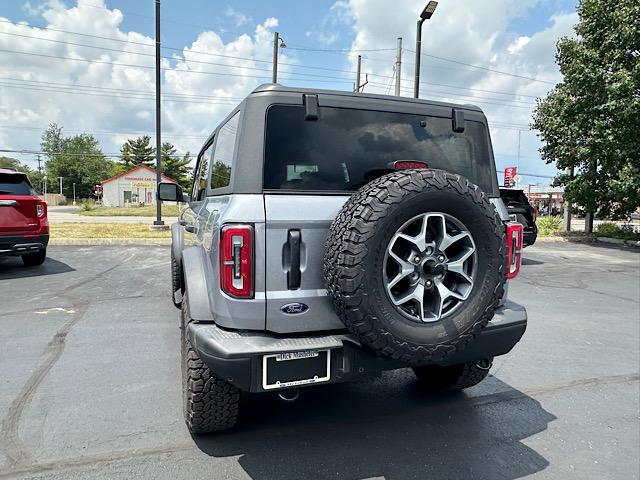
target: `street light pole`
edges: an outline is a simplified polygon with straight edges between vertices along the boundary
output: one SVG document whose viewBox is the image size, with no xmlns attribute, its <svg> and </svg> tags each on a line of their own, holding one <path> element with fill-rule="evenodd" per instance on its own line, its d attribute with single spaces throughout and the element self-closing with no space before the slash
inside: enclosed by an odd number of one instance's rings
<svg viewBox="0 0 640 480">
<path fill-rule="evenodd" d="M 156 25 L 155 52 L 155 66 L 156 102 L 156 182 L 158 185 L 161 181 L 161 94 L 161 74 L 160 63 L 161 58 L 160 15 L 160 0 L 155 0 L 155 21 Z M 161 207 L 161 201 L 156 198 L 156 219 L 153 225 L 163 225 Z"/>
<path fill-rule="evenodd" d="M 420 69 L 421 53 L 421 47 L 422 25 L 424 21 L 431 18 L 439 2 L 433 0 L 428 2 L 423 11 L 421 12 L 420 17 L 417 22 L 416 43 L 415 77 L 414 80 L 414 98 L 419 98 Z"/>
<path fill-rule="evenodd" d="M 59 183 L 60 195 L 64 194 L 63 193 L 63 178 L 61 175 L 59 178 Z"/>
<path fill-rule="evenodd" d="M 277 74 L 278 54 L 279 32 L 274 32 L 273 51 L 273 55 L 272 78 L 272 83 L 277 83 Z"/>
<path fill-rule="evenodd" d="M 73 182 L 73 205 L 76 205 L 76 184 L 77 183 Z"/>
</svg>

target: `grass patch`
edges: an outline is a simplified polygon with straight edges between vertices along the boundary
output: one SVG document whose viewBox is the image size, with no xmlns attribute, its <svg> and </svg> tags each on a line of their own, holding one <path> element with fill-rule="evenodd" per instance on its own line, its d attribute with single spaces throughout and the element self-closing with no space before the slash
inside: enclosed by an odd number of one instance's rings
<svg viewBox="0 0 640 480">
<path fill-rule="evenodd" d="M 600 224 L 596 226 L 596 231 L 599 236 L 614 238 L 625 240 L 640 241 L 640 234 L 634 232 L 630 226 L 629 227 L 621 226 L 613 222 L 605 222 Z"/>
<path fill-rule="evenodd" d="M 543 216 L 537 218 L 536 223 L 538 230 L 538 235 L 544 237 L 548 236 L 555 235 L 561 230 L 562 226 L 562 218 L 559 216 Z"/>
<path fill-rule="evenodd" d="M 156 216 L 156 206 L 152 205 L 140 207 L 120 208 L 122 207 L 107 207 L 89 206 L 87 208 L 82 204 L 81 208 L 76 211 L 77 214 L 87 216 L 131 216 L 154 217 Z M 180 210 L 180 206 L 176 205 L 162 205 L 162 216 L 178 217 Z"/>
<path fill-rule="evenodd" d="M 155 231 L 150 231 L 148 225 L 144 224 L 123 224 L 95 223 L 60 223 L 60 224 L 50 224 L 50 234 L 51 238 L 149 238 L 171 238 L 171 230 Z"/>
</svg>

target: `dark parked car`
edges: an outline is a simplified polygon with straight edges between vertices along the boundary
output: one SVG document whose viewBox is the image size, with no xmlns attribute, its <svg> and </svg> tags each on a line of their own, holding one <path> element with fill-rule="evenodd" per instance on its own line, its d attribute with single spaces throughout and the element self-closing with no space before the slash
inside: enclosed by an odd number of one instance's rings
<svg viewBox="0 0 640 480">
<path fill-rule="evenodd" d="M 9 168 L 0 168 L 0 256 L 21 256 L 25 265 L 30 266 L 40 265 L 45 261 L 47 244 L 49 240 L 49 228 L 47 218 L 47 204 L 37 196 L 26 174 Z"/>
<path fill-rule="evenodd" d="M 526 247 L 534 244 L 537 238 L 536 213 L 535 209 L 531 206 L 523 190 L 507 188 L 500 188 L 500 195 L 507 209 L 512 221 L 518 222 L 523 225 L 523 245 Z"/>
</svg>

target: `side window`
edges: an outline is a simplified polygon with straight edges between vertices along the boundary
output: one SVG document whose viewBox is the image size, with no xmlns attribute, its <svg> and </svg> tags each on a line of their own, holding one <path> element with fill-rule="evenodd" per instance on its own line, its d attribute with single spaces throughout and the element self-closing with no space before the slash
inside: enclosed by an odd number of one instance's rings
<svg viewBox="0 0 640 480">
<path fill-rule="evenodd" d="M 214 142 L 212 142 L 200 155 L 198 159 L 196 171 L 194 175 L 194 181 L 192 193 L 192 197 L 193 201 L 202 201 L 206 193 L 206 182 L 209 163 L 213 148 Z"/>
<path fill-rule="evenodd" d="M 230 182 L 232 163 L 235 152 L 236 137 L 238 132 L 239 111 L 234 116 L 227 121 L 218 131 L 216 145 L 212 162 L 211 177 L 211 188 L 214 189 L 228 186 Z"/>
</svg>

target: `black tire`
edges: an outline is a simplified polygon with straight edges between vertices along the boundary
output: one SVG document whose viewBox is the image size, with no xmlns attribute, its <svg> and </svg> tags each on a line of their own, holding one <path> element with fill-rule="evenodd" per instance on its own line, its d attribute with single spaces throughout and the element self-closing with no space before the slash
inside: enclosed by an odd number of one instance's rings
<svg viewBox="0 0 640 480">
<path fill-rule="evenodd" d="M 240 393 L 239 389 L 213 373 L 201 359 L 191 345 L 186 332 L 186 328 L 191 321 L 189 314 L 188 301 L 186 293 L 182 303 L 181 343 L 182 378 L 183 392 L 183 411 L 186 424 L 191 433 L 206 433 L 223 431 L 234 427 L 237 421 L 239 409 Z"/>
<path fill-rule="evenodd" d="M 425 366 L 413 367 L 413 370 L 422 387 L 428 391 L 436 393 L 457 391 L 472 387 L 478 384 L 488 376 L 491 365 L 491 360 L 486 360 L 443 367 L 437 366 Z"/>
<path fill-rule="evenodd" d="M 43 264 L 46 258 L 46 249 L 43 249 L 35 253 L 26 254 L 21 256 L 23 262 L 25 266 L 37 266 Z"/>
<path fill-rule="evenodd" d="M 335 310 L 348 329 L 365 345 L 385 356 L 411 363 L 422 364 L 440 360 L 465 348 L 493 316 L 503 294 L 505 278 L 506 252 L 504 227 L 494 208 L 480 189 L 463 177 L 438 170 L 406 170 L 385 175 L 364 186 L 347 201 L 332 224 L 328 236 L 324 261 L 324 273 Z M 398 312 L 389 299 L 383 284 L 382 267 L 387 244 L 398 228 L 416 215 L 428 212 L 441 212 L 454 216 L 466 226 L 476 242 L 478 264 L 474 288 L 463 305 L 450 315 L 436 322 L 426 323 L 414 323 Z"/>
<path fill-rule="evenodd" d="M 176 301 L 175 292 L 180 290 L 181 294 L 181 297 L 184 296 L 184 285 L 183 280 L 182 271 L 177 262 L 173 253 L 173 248 L 171 254 L 171 268 L 172 302 L 177 308 L 181 308 L 182 301 Z"/>
</svg>

